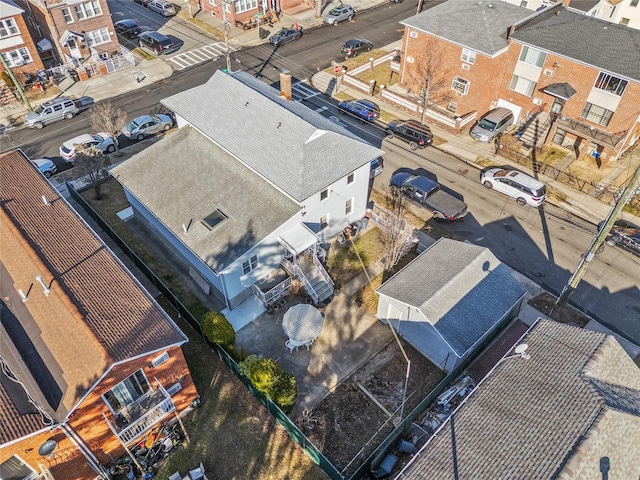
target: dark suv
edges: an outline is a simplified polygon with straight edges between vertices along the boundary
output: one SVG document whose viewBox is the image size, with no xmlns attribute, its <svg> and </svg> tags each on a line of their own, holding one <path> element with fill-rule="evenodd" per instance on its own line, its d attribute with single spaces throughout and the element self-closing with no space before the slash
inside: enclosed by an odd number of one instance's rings
<svg viewBox="0 0 640 480">
<path fill-rule="evenodd" d="M 610 246 L 617 246 L 626 250 L 640 257 L 640 227 L 628 221 L 620 219 L 615 222 L 605 240 L 606 244 Z M 602 224 L 598 224 L 598 229 L 600 229 Z"/>
<path fill-rule="evenodd" d="M 370 41 L 363 39 L 351 39 L 344 43 L 341 49 L 341 53 L 345 55 L 345 59 L 357 56 L 360 52 L 369 52 L 372 48 L 372 44 Z"/>
<path fill-rule="evenodd" d="M 174 45 L 171 40 L 167 37 L 155 31 L 149 31 L 141 33 L 138 37 L 140 47 L 145 47 L 159 54 L 166 53 L 172 49 Z"/>
<path fill-rule="evenodd" d="M 424 148 L 432 144 L 433 140 L 433 135 L 428 126 L 422 124 L 414 120 L 397 120 L 389 123 L 388 126 L 388 138 L 391 139 L 397 136 L 399 138 L 408 142 L 411 149 Z"/>
<path fill-rule="evenodd" d="M 347 112 L 357 117 L 362 120 L 371 122 L 380 117 L 380 109 L 378 105 L 365 99 L 361 99 L 359 100 L 349 100 L 338 103 L 338 106 L 340 113 Z"/>
</svg>

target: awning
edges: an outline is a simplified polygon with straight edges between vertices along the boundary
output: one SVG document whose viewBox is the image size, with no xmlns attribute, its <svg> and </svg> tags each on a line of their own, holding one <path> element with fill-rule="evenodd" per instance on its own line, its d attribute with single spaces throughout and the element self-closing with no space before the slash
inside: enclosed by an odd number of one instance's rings
<svg viewBox="0 0 640 480">
<path fill-rule="evenodd" d="M 45 38 L 41 40 L 36 44 L 38 52 L 42 52 L 50 50 L 53 48 L 51 42 L 47 39 Z"/>
<path fill-rule="evenodd" d="M 565 100 L 569 100 L 571 98 L 576 94 L 576 90 L 569 84 L 565 82 L 561 83 L 557 83 L 551 84 L 544 88 L 543 92 L 548 94 Z"/>
<path fill-rule="evenodd" d="M 306 249 L 319 242 L 318 238 L 305 224 L 298 224 L 297 226 L 281 235 L 278 239 L 279 243 L 285 247 L 290 252 L 298 255 L 305 251 Z"/>
<path fill-rule="evenodd" d="M 60 38 L 60 44 L 63 46 L 67 46 L 67 43 L 70 38 L 73 38 L 84 39 L 84 35 L 67 30 L 65 30 Z"/>
</svg>

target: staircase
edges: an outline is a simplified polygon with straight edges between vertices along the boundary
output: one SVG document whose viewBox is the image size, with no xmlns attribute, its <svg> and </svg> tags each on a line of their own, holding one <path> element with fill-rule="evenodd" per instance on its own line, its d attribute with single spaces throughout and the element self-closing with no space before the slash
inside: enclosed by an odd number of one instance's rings
<svg viewBox="0 0 640 480">
<path fill-rule="evenodd" d="M 524 129 L 519 137 L 519 141 L 529 148 L 534 148 L 540 146 L 544 141 L 551 127 L 551 118 L 547 112 L 542 111 L 531 118 L 526 124 Z"/>
<path fill-rule="evenodd" d="M 314 254 L 303 254 L 298 257 L 296 266 L 284 259 L 282 263 L 283 267 L 293 276 L 300 279 L 312 300 L 317 305 L 323 302 L 333 295 L 334 291 L 334 283 L 318 259 Z"/>
</svg>

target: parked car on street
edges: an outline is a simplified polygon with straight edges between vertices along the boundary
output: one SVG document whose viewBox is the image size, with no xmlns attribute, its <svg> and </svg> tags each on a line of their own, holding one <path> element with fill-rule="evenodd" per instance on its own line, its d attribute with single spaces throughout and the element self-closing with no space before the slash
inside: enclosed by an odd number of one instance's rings
<svg viewBox="0 0 640 480">
<path fill-rule="evenodd" d="M 146 48 L 159 55 L 170 51 L 174 46 L 172 41 L 167 37 L 155 31 L 147 31 L 138 35 L 138 39 L 140 47 Z"/>
<path fill-rule="evenodd" d="M 126 124 L 122 131 L 122 132 L 126 137 L 141 140 L 148 136 L 164 131 L 168 131 L 173 126 L 173 121 L 170 116 L 162 114 L 158 114 L 156 115 L 144 115 L 136 118 Z"/>
<path fill-rule="evenodd" d="M 360 99 L 356 100 L 349 100 L 343 101 L 338 104 L 338 108 L 341 114 L 345 112 L 355 116 L 364 121 L 372 122 L 380 117 L 380 109 L 378 105 L 365 99 Z"/>
<path fill-rule="evenodd" d="M 175 6 L 171 2 L 164 0 L 150 0 L 146 6 L 152 11 L 166 17 L 177 15 L 176 14 Z"/>
<path fill-rule="evenodd" d="M 350 21 L 354 18 L 355 14 L 355 10 L 349 5 L 341 5 L 332 9 L 325 15 L 323 19 L 324 23 L 331 25 L 336 25 L 341 22 L 346 21 Z"/>
<path fill-rule="evenodd" d="M 520 171 L 504 168 L 489 168 L 480 171 L 480 182 L 488 189 L 492 189 L 516 199 L 516 202 L 521 206 L 528 205 L 536 207 L 540 206 L 545 201 L 546 195 L 546 187 L 543 183 L 528 175 Z"/>
<path fill-rule="evenodd" d="M 31 112 L 27 113 L 24 118 L 24 122 L 26 126 L 38 129 L 42 129 L 46 125 L 60 120 L 73 118 L 80 111 L 71 98 L 62 96 L 45 102 L 37 107 Z"/>
<path fill-rule="evenodd" d="M 503 107 L 498 107 L 484 114 L 470 130 L 470 136 L 479 141 L 487 143 L 498 137 L 508 129 L 513 124 L 514 118 L 512 111 Z"/>
<path fill-rule="evenodd" d="M 133 0 L 134 2 L 139 4 L 145 7 L 147 7 L 150 0 Z"/>
<path fill-rule="evenodd" d="M 77 99 L 73 100 L 74 103 L 80 112 L 86 110 L 94 105 L 94 99 L 88 96 L 84 96 Z"/>
<path fill-rule="evenodd" d="M 409 143 L 411 150 L 417 150 L 417 148 L 424 148 L 432 144 L 433 140 L 433 135 L 429 127 L 414 120 L 396 120 L 389 123 L 387 130 L 388 135 L 387 138 L 390 139 L 397 137 Z"/>
<path fill-rule="evenodd" d="M 441 189 L 439 184 L 426 177 L 404 172 L 393 174 L 390 184 L 391 189 L 400 192 L 412 201 L 431 212 L 434 219 L 440 220 L 457 221 L 468 213 L 467 204 Z"/>
<path fill-rule="evenodd" d="M 379 157 L 371 161 L 370 166 L 370 178 L 373 178 L 379 175 L 383 172 L 383 162 L 382 157 Z"/>
<path fill-rule="evenodd" d="M 68 162 L 72 162 L 76 155 L 76 150 L 79 145 L 85 148 L 95 147 L 99 149 L 104 153 L 111 153 L 116 150 L 117 140 L 113 138 L 105 132 L 94 134 L 83 134 L 64 142 L 60 149 L 60 155 Z"/>
<path fill-rule="evenodd" d="M 341 53 L 345 55 L 345 59 L 348 59 L 354 57 L 363 52 L 367 52 L 371 50 L 373 46 L 371 42 L 365 39 L 359 39 L 355 38 L 349 40 L 342 45 L 341 49 Z"/>
<path fill-rule="evenodd" d="M 269 41 L 273 46 L 278 47 L 279 45 L 288 43 L 297 40 L 301 37 L 303 33 L 301 28 L 296 29 L 283 29 L 278 32 L 269 38 Z"/>
<path fill-rule="evenodd" d="M 120 34 L 128 38 L 133 38 L 141 33 L 141 29 L 133 20 L 129 19 L 124 19 L 114 23 L 114 27 L 117 34 Z"/>
<path fill-rule="evenodd" d="M 620 219 L 615 222 L 605 240 L 605 243 L 609 246 L 617 246 L 634 254 L 640 257 L 640 227 L 626 220 Z M 602 227 L 602 223 L 598 225 L 598 231 Z"/>
<path fill-rule="evenodd" d="M 49 178 L 57 172 L 57 168 L 53 161 L 47 158 L 38 159 L 32 160 L 32 164 L 47 178 Z"/>
</svg>

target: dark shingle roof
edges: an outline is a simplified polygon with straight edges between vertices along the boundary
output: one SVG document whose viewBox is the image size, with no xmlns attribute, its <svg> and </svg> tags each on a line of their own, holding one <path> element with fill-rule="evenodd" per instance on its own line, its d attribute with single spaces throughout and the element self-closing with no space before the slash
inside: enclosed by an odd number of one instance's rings
<svg viewBox="0 0 640 480">
<path fill-rule="evenodd" d="M 399 23 L 427 33 L 443 38 L 451 42 L 492 57 L 509 46 L 506 36 L 507 28 L 535 13 L 530 10 L 503 1 L 473 0 L 449 0 Z"/>
<path fill-rule="evenodd" d="M 186 337 L 98 237 L 20 151 L 11 151 L 0 156 L 0 229 L 3 235 L 0 250 L 0 265 L 5 273 L 0 289 L 8 311 L 3 314 L 3 345 L 2 356 L 47 414 L 60 421 L 103 373 L 114 363 L 185 342 Z M 48 296 L 36 279 L 40 275 L 50 289 Z M 28 301 L 22 303 L 17 290 L 28 293 Z M 0 405 L 0 416 L 9 411 L 7 405 Z M 51 204 L 45 205 L 43 197 Z"/>
<path fill-rule="evenodd" d="M 188 122 L 195 128 L 238 158 L 243 163 L 298 201 L 302 201 L 381 155 L 382 151 L 370 145 L 311 109 L 294 101 L 289 101 L 280 96 L 278 91 L 246 73 L 238 72 L 231 75 L 217 71 L 207 83 L 164 99 L 162 103 Z"/>
<path fill-rule="evenodd" d="M 612 337 L 599 333 L 544 320 L 539 322 L 522 341 L 528 345 L 528 360 L 517 356 L 502 361 L 476 389 L 461 407 L 453 412 L 455 441 L 455 450 L 452 441 L 452 428 L 450 419 L 412 460 L 400 477 L 404 480 L 448 480 L 452 478 L 455 458 L 460 478 L 470 479 L 519 478 L 542 479 L 558 478 L 565 469 L 573 470 L 572 478 L 600 478 L 599 463 L 602 456 L 611 456 L 611 465 L 626 478 L 637 478 L 640 444 L 627 441 L 626 436 L 640 427 L 640 420 L 638 416 L 640 371 Z M 615 378 L 597 379 L 590 376 L 613 359 L 618 362 L 616 368 L 624 373 L 613 377 L 623 378 L 627 385 L 614 385 Z M 628 425 L 628 432 L 620 429 L 619 425 Z M 576 476 L 575 466 L 584 469 Z"/>
<path fill-rule="evenodd" d="M 261 177 L 236 160 L 233 156 L 193 128 L 186 126 L 112 169 L 111 173 L 115 177 L 183 243 L 214 271 L 220 272 L 300 211 L 302 207 Z M 212 229 L 205 227 L 200 221 L 217 209 L 228 218 Z M 183 225 L 189 225 L 187 234 L 183 234 Z"/>
<path fill-rule="evenodd" d="M 447 239 L 441 239 L 433 245 L 376 290 L 378 293 L 419 309 L 460 357 L 480 338 L 496 324 L 518 300 L 525 291 L 513 276 L 509 268 L 503 264 L 486 248 L 470 244 Z"/>
<path fill-rule="evenodd" d="M 533 21 L 517 30 L 512 35 L 513 39 L 594 67 L 640 81 L 640 30 L 626 27 L 560 8 L 557 15 L 551 12 L 542 14 Z"/>
</svg>

